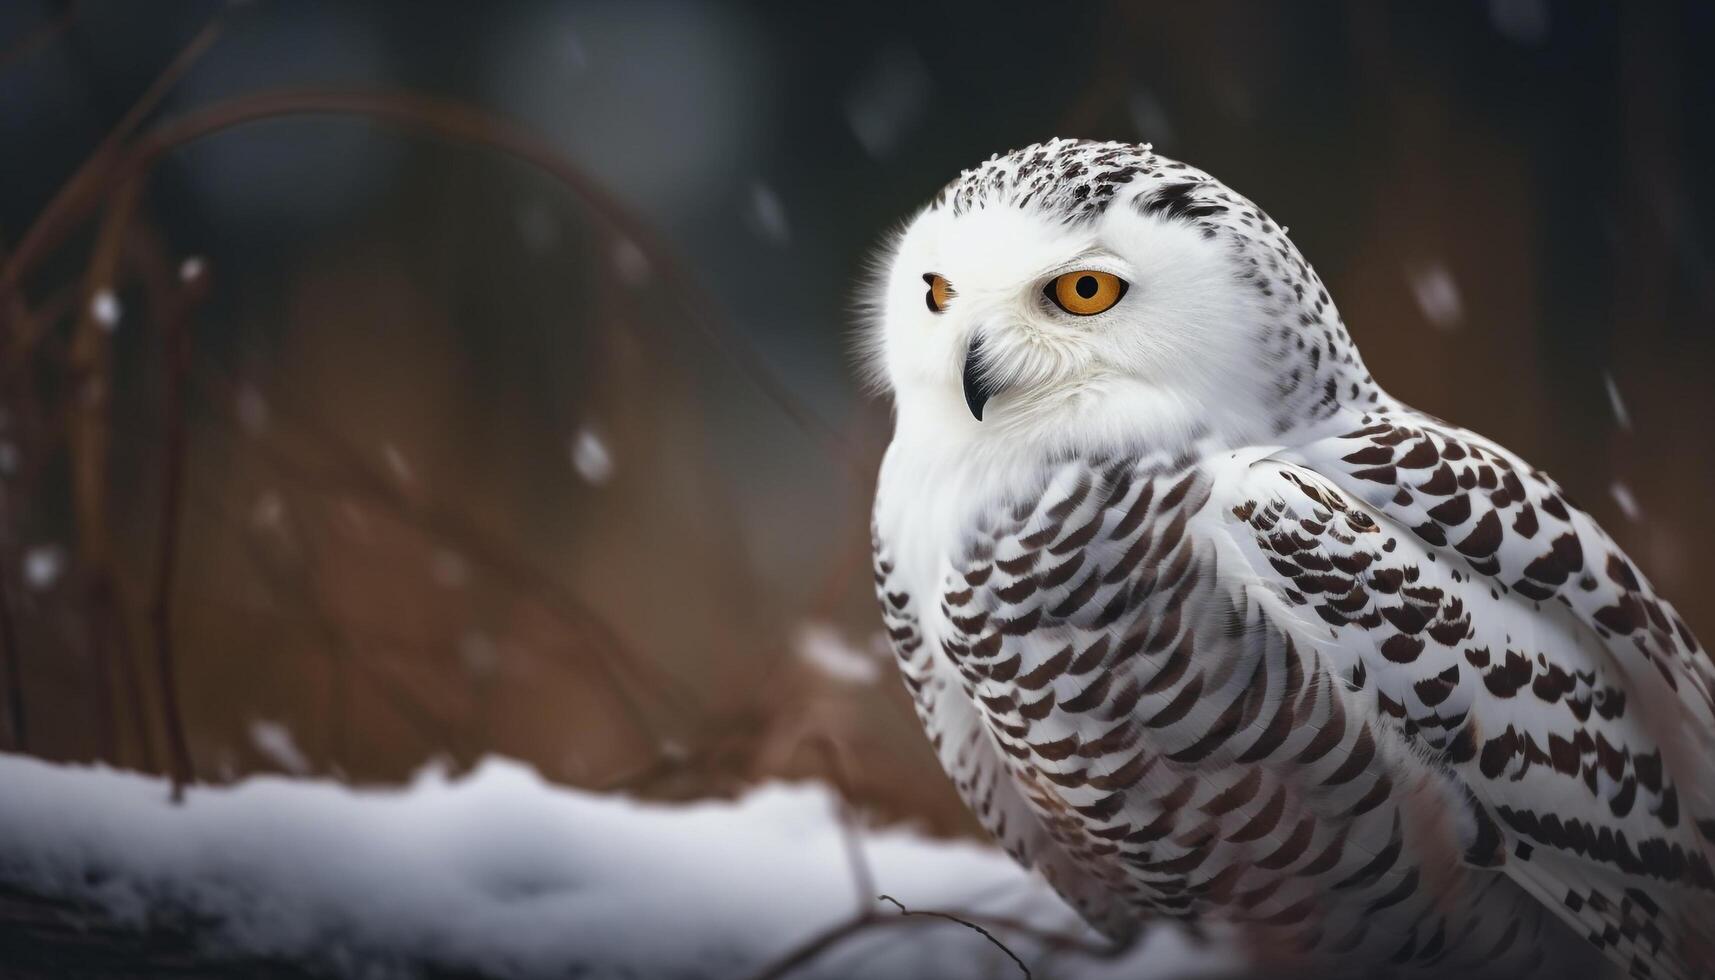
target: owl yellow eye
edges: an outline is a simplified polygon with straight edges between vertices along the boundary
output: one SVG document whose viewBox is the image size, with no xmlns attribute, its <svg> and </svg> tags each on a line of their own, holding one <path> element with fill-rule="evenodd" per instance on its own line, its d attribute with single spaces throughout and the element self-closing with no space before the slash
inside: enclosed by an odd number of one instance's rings
<svg viewBox="0 0 1715 980">
<path fill-rule="evenodd" d="M 1113 307 L 1125 294 L 1130 285 L 1126 281 L 1110 273 L 1092 270 L 1081 270 L 1065 273 L 1050 281 L 1043 292 L 1062 311 L 1079 316 L 1089 316 L 1101 313 Z"/>
<path fill-rule="evenodd" d="M 946 278 L 938 274 L 928 273 L 921 278 L 929 285 L 926 294 L 926 303 L 929 309 L 933 312 L 939 313 L 944 311 L 947 305 L 956 293 Z"/>
</svg>

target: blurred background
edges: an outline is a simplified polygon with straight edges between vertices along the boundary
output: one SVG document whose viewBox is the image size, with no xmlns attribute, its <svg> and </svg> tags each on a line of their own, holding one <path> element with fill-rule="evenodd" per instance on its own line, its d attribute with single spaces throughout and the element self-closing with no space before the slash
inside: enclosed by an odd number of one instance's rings
<svg viewBox="0 0 1715 980">
<path fill-rule="evenodd" d="M 1377 378 L 1406 402 L 1494 437 L 1559 477 L 1707 636 L 1715 543 L 1715 188 L 1715 6 L 1705 3 L 1090 3 L 1044 10 L 973 3 L 136 3 L 8 0 L 0 20 L 0 747 L 223 781 L 261 770 L 394 782 L 433 760 L 463 769 L 489 753 L 526 759 L 558 782 L 666 797 L 723 794 L 767 776 L 833 777 L 875 813 L 955 834 L 971 827 L 929 752 L 885 653 L 868 571 L 867 504 L 889 425 L 886 403 L 854 380 L 853 289 L 880 237 L 953 176 L 993 153 L 1055 135 L 1144 141 L 1217 174 L 1284 222 L 1331 287 Z"/>
</svg>

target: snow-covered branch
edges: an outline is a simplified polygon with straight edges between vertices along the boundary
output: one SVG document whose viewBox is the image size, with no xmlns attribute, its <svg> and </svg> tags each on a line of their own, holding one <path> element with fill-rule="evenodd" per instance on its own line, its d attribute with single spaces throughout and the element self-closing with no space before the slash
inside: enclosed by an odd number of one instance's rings
<svg viewBox="0 0 1715 980">
<path fill-rule="evenodd" d="M 195 788 L 175 807 L 163 780 L 108 769 L 58 766 L 23 757 L 0 755 L 0 952 L 43 974 L 61 956 L 68 971 L 107 961 L 134 936 L 129 955 L 170 957 L 170 969 L 199 976 L 188 965 L 266 964 L 273 975 L 556 977 L 577 976 L 746 977 L 768 970 L 843 923 L 865 915 L 882 928 L 855 928 L 792 966 L 792 976 L 994 977 L 1018 974 L 1003 950 L 956 922 L 917 915 L 901 922 L 895 907 L 854 908 L 852 873 L 834 793 L 815 785 L 766 785 L 737 800 L 664 805 L 552 786 L 516 762 L 492 760 L 458 779 L 431 769 L 403 788 L 354 789 L 333 783 L 258 776 L 229 787 Z M 875 886 L 913 909 L 952 913 L 982 921 L 1040 977 L 1179 977 L 1231 971 L 1233 960 L 1163 930 L 1120 958 L 1100 958 L 1048 941 L 1054 935 L 1100 945 L 1046 887 L 996 851 L 973 843 L 938 841 L 899 829 L 863 831 L 859 839 Z M 1030 925 L 1008 934 L 1006 921 Z"/>
</svg>

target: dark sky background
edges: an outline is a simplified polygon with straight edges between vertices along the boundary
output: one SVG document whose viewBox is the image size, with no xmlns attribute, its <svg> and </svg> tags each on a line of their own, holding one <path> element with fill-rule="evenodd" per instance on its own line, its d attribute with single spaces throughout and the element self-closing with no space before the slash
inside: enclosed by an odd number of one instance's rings
<svg viewBox="0 0 1715 980">
<path fill-rule="evenodd" d="M 1379 381 L 1407 402 L 1495 437 L 1554 474 L 1613 531 L 1707 636 L 1711 619 L 1715 392 L 1715 6 L 1704 3 L 1266 3 L 998 5 L 985 3 L 11 3 L 0 4 L 0 245 L 10 247 L 180 50 L 214 19 L 220 32 L 149 117 L 153 123 L 281 87 L 381 91 L 447 98 L 539 136 L 652 237 L 640 244 L 601 219 L 581 192 L 507 156 L 345 117 L 299 117 L 240 126 L 168 153 L 149 176 L 114 286 L 111 468 L 101 493 L 112 547 L 94 548 L 74 500 L 78 447 L 64 399 L 95 226 L 87 224 L 23 284 L 31 308 L 54 311 L 45 348 L 7 355 L 2 557 L 20 622 L 36 752 L 160 765 L 162 709 L 122 668 L 149 664 L 146 624 L 168 418 L 147 271 L 203 259 L 212 289 L 196 314 L 181 571 L 173 592 L 186 723 L 200 771 L 228 775 L 284 765 L 254 734 L 258 719 L 286 725 L 310 770 L 392 779 L 436 755 L 464 762 L 491 751 L 529 758 L 557 778 L 599 784 L 672 742 L 706 762 L 691 783 L 806 767 L 795 746 L 813 719 L 881 767 L 917 766 L 925 789 L 866 789 L 883 806 L 957 822 L 890 676 L 855 685 L 821 676 L 804 650 L 826 633 L 865 657 L 876 637 L 864 539 L 870 475 L 887 436 L 886 406 L 859 388 L 851 358 L 854 286 L 879 239 L 959 171 L 996 152 L 1055 135 L 1148 141 L 1219 176 L 1284 222 L 1329 285 Z M 694 711 L 646 701 L 640 739 L 580 656 L 599 634 L 693 690 Z M 102 582 L 118 582 L 117 612 L 91 611 Z"/>
</svg>

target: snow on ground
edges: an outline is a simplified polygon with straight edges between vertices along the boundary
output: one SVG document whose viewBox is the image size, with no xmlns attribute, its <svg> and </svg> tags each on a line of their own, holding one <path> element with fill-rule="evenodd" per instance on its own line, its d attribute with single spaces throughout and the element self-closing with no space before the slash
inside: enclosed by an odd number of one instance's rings
<svg viewBox="0 0 1715 980">
<path fill-rule="evenodd" d="M 412 967 L 472 970 L 499 977 L 746 977 L 851 915 L 857 902 L 833 794 L 814 785 L 769 785 L 738 799 L 669 806 L 553 786 L 519 763 L 491 759 L 461 778 L 428 769 L 405 788 L 355 789 L 330 782 L 258 776 L 230 786 L 193 789 L 177 808 L 159 779 L 102 768 L 62 766 L 0 754 L 0 883 L 100 906 L 125 923 L 202 921 L 215 954 L 281 956 L 364 977 L 410 976 Z M 876 887 L 914 909 L 1012 916 L 1044 928 L 1079 932 L 1074 915 L 1042 884 L 992 848 L 893 830 L 865 830 L 862 840 Z M 794 977 L 1021 977 L 1001 951 L 961 925 L 914 917 L 909 925 L 863 932 L 790 974 Z M 1115 978 L 1184 977 L 1231 973 L 1234 959 L 1163 929 L 1118 960 L 1063 953 L 1049 958 L 1028 939 L 1000 933 L 1040 977 Z"/>
</svg>

